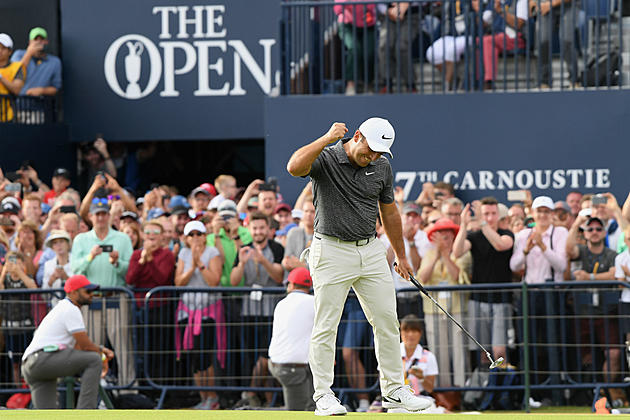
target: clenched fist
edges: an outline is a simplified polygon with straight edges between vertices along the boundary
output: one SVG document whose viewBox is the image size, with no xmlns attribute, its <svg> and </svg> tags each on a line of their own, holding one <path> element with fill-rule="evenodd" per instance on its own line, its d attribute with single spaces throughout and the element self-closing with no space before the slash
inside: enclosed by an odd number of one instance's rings
<svg viewBox="0 0 630 420">
<path fill-rule="evenodd" d="M 329 143 L 333 143 L 344 137 L 348 130 L 345 123 L 334 122 L 326 135 Z"/>
</svg>

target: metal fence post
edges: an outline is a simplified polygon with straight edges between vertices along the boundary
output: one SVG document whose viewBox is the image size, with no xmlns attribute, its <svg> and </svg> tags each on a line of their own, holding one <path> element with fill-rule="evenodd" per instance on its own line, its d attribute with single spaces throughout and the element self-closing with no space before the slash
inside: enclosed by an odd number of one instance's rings
<svg viewBox="0 0 630 420">
<path fill-rule="evenodd" d="M 530 397 L 530 380 L 529 373 L 530 369 L 529 364 L 529 335 L 528 290 L 527 283 L 523 281 L 521 290 L 522 296 L 522 312 L 523 320 L 522 318 L 523 330 L 523 357 L 524 383 L 525 387 L 524 392 L 524 400 L 525 410 L 528 414 L 530 411 L 529 401 Z"/>
</svg>

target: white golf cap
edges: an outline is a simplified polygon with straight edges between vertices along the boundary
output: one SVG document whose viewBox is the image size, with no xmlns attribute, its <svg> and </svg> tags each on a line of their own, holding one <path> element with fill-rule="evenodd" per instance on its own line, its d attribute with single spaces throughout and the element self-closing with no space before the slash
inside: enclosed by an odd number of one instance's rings
<svg viewBox="0 0 630 420">
<path fill-rule="evenodd" d="M 188 235 L 193 231 L 198 231 L 202 233 L 206 233 L 206 228 L 204 224 L 200 221 L 191 221 L 186 224 L 184 230 L 184 235 Z"/>
<path fill-rule="evenodd" d="M 395 137 L 395 133 L 394 129 L 387 119 L 376 117 L 372 117 L 363 122 L 359 127 L 359 130 L 366 139 L 371 150 L 375 152 L 386 153 L 393 159 L 393 156 L 390 149 L 394 142 Z"/>
<path fill-rule="evenodd" d="M 547 196 L 539 196 L 534 199 L 534 200 L 532 204 L 532 208 L 535 209 L 542 207 L 545 207 L 551 209 L 549 210 L 554 210 L 554 204 L 553 200 L 549 197 Z"/>
<path fill-rule="evenodd" d="M 8 34 L 4 33 L 0 33 L 0 44 L 10 49 L 13 49 L 13 41 L 11 37 Z"/>
<path fill-rule="evenodd" d="M 72 241 L 68 233 L 62 230 L 51 230 L 50 235 L 46 238 L 45 245 L 45 246 L 50 247 L 52 242 L 57 239 L 65 239 L 70 245 Z"/>
</svg>

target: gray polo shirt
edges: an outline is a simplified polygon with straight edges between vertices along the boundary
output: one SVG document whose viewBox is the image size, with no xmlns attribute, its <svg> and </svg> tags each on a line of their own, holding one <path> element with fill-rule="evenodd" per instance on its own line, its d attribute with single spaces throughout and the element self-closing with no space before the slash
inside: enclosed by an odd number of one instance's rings
<svg viewBox="0 0 630 420">
<path fill-rule="evenodd" d="M 314 204 L 316 209 L 314 231 L 327 235 L 333 236 L 346 241 L 354 241 L 374 237 L 378 207 L 378 201 L 387 204 L 394 202 L 392 169 L 388 160 L 383 156 L 374 162 L 370 162 L 366 167 L 356 167 L 350 162 L 344 149 L 342 141 L 338 141 L 335 145 L 325 148 L 312 165 L 309 175 L 313 182 Z"/>
</svg>

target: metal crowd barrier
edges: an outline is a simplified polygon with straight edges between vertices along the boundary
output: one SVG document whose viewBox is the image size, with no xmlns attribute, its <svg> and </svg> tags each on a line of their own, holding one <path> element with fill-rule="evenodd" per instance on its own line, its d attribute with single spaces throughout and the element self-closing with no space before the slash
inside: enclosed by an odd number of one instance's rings
<svg viewBox="0 0 630 420">
<path fill-rule="evenodd" d="M 399 318 L 411 312 L 424 319 L 425 332 L 422 344 L 430 349 L 441 363 L 435 391 L 499 390 L 522 393 L 524 408 L 528 408 L 529 396 L 544 392 L 557 404 L 573 403 L 581 395 L 583 403 L 598 396 L 600 389 L 625 388 L 629 385 L 622 380 L 628 372 L 621 322 L 625 322 L 620 302 L 620 291 L 628 282 L 567 282 L 530 285 L 522 283 L 427 287 L 428 291 L 490 351 L 492 344 L 477 327 L 490 319 L 485 315 L 475 318 L 471 302 L 495 299 L 506 304 L 505 342 L 493 343 L 507 348 L 506 358 L 518 380 L 510 386 L 474 387 L 464 381 L 472 376 L 474 367 L 482 363 L 480 352 L 458 333 L 458 329 L 413 288 L 398 290 Z M 168 392 L 214 391 L 231 401 L 237 400 L 242 391 L 255 391 L 265 395 L 269 403 L 276 404 L 282 390 L 267 370 L 265 359 L 271 333 L 273 308 L 286 293 L 284 288 L 223 288 L 203 289 L 160 287 L 147 291 L 122 288 L 103 289 L 101 296 L 95 297 L 90 309 L 84 308 L 88 332 L 94 341 L 113 347 L 117 359 L 110 364 L 107 390 L 152 389 L 159 393 L 158 408 L 162 407 Z M 370 327 L 361 312 L 355 297 L 350 294 L 338 332 L 334 388 L 345 403 L 352 404 L 357 395 L 378 393 L 378 375 Z M 20 361 L 22 351 L 15 344 L 15 335 L 31 334 L 47 310 L 45 306 L 52 296 L 62 298 L 62 290 L 25 290 L 0 291 L 0 313 L 3 319 L 0 329 L 0 395 L 26 391 L 12 381 L 12 366 L 9 355 Z M 20 313 L 31 322 L 19 323 L 14 313 Z M 466 363 L 458 366 L 454 362 L 463 356 Z M 583 392 L 595 389 L 594 395 Z"/>
<path fill-rule="evenodd" d="M 213 288 L 209 294 L 208 289 L 200 289 L 173 287 L 158 287 L 147 292 L 143 304 L 144 325 L 141 342 L 149 344 L 142 345 L 139 354 L 142 360 L 143 376 L 150 386 L 161 391 L 158 407 L 162 407 L 167 391 L 203 390 L 230 393 L 236 400 L 242 391 L 256 391 L 272 393 L 271 400 L 282 390 L 267 370 L 267 353 L 271 333 L 274 305 L 287 293 L 285 288 Z M 199 370 L 201 378 L 193 378 L 193 370 Z M 162 346 L 160 351 L 154 351 L 155 345 Z M 189 314 L 186 319 L 182 319 L 184 312 Z"/>
<path fill-rule="evenodd" d="M 40 97 L 28 96 L 0 95 L 0 123 L 8 123 L 32 125 L 36 125 L 56 123 L 61 121 L 60 95 L 54 96 L 38 96 Z"/>
<path fill-rule="evenodd" d="M 625 50 L 622 2 L 617 0 L 587 0 L 564 2 L 547 13 L 540 12 L 542 0 L 535 0 L 536 7 L 530 7 L 528 0 L 425 0 L 412 3 L 402 19 L 389 18 L 388 11 L 389 6 L 408 2 L 286 0 L 282 3 L 281 52 L 283 70 L 282 94 L 387 93 L 432 93 L 484 91 L 526 91 L 542 89 L 620 88 L 627 83 L 627 72 L 623 72 L 622 54 Z M 517 7 L 510 7 L 521 2 L 527 3 L 518 13 L 523 25 L 516 29 L 500 22 L 516 18 Z"/>
</svg>

